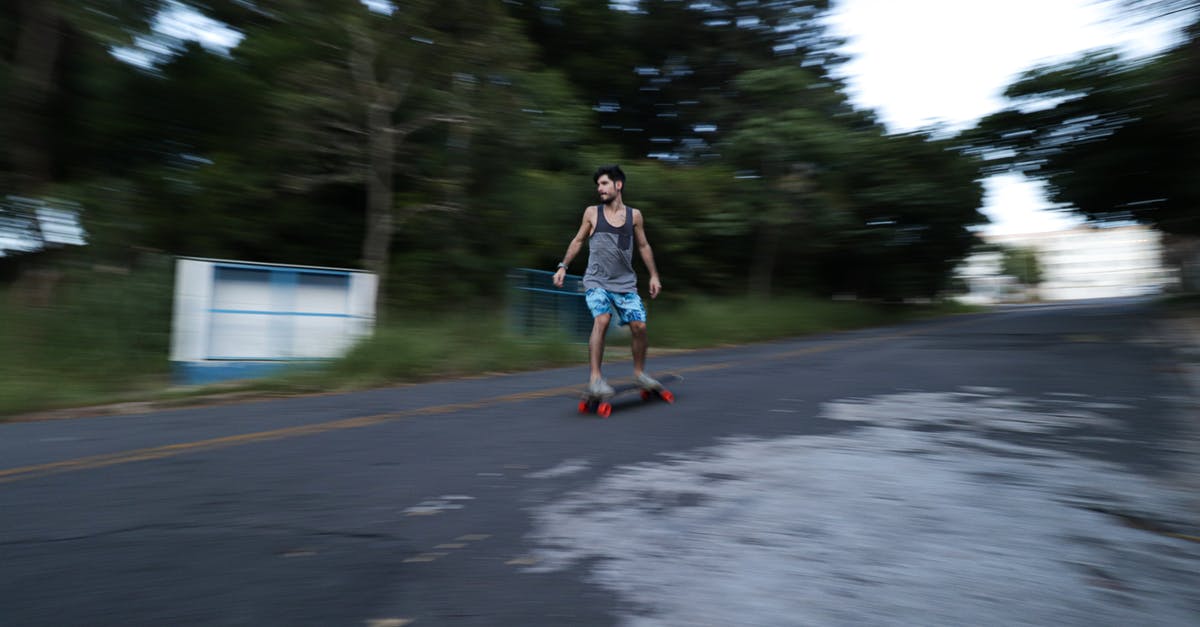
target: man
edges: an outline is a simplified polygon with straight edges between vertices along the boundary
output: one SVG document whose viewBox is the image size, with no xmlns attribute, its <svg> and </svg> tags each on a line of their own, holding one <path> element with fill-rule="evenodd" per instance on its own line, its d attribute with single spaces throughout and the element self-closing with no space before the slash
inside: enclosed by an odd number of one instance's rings
<svg viewBox="0 0 1200 627">
<path fill-rule="evenodd" d="M 624 173 L 617 164 L 597 169 L 593 177 L 602 204 L 584 209 L 581 227 L 570 243 L 553 279 L 555 287 L 562 287 L 568 266 L 587 240 L 589 247 L 588 265 L 583 281 L 586 302 L 594 318 L 589 344 L 590 380 L 588 394 L 604 397 L 614 394 L 613 388 L 604 381 L 601 370 L 607 330 L 614 312 L 618 317 L 619 323 L 630 327 L 634 380 L 642 389 L 659 390 L 662 385 L 644 372 L 648 342 L 645 309 L 637 291 L 637 278 L 632 265 L 632 252 L 635 245 L 649 273 L 649 296 L 655 299 L 661 290 L 661 284 L 654 261 L 651 247 L 645 235 L 643 215 L 639 210 L 626 206 L 623 201 Z"/>
</svg>

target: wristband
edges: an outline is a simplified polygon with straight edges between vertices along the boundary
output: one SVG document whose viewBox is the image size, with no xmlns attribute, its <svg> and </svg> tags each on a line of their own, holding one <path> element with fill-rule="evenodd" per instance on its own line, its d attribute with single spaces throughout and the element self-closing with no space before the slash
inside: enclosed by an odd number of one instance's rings
<svg viewBox="0 0 1200 627">
<path fill-rule="evenodd" d="M 561 262 L 559 262 L 557 266 L 557 269 L 567 269 L 567 265 L 565 263 Z"/>
</svg>

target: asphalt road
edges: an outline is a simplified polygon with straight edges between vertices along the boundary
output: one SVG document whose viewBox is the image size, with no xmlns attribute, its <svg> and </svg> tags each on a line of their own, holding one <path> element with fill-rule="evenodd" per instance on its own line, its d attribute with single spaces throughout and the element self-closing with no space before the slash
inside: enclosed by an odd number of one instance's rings
<svg viewBox="0 0 1200 627">
<path fill-rule="evenodd" d="M 652 371 L 682 373 L 676 402 L 620 405 L 609 420 L 576 414 L 572 391 L 586 375 L 582 367 L 335 395 L 285 399 L 127 416 L 0 424 L 0 625 L 297 625 L 399 627 L 403 625 L 1195 625 L 1200 614 L 1200 432 L 1196 394 L 1177 346 L 1138 301 L 1101 301 L 1009 310 L 864 331 L 654 358 Z M 627 361 L 607 366 L 613 380 L 628 376 Z"/>
</svg>

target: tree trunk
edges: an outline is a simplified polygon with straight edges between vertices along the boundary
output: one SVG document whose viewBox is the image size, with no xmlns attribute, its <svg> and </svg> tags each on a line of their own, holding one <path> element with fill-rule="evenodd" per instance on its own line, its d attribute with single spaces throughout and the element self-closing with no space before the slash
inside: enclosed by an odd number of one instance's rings
<svg viewBox="0 0 1200 627">
<path fill-rule="evenodd" d="M 51 152 L 45 115 L 54 90 L 54 79 L 62 38 L 61 21 L 52 2 L 44 0 L 23 0 L 21 4 L 19 32 L 14 57 L 14 85 L 8 96 L 8 136 L 13 139 L 7 143 L 15 174 L 12 188 L 21 193 L 32 193 L 51 180 Z"/>
<path fill-rule="evenodd" d="M 757 243 L 754 249 L 754 258 L 750 280 L 750 295 L 766 299 L 771 297 L 773 277 L 780 241 L 780 234 L 781 226 L 767 222 L 761 225 Z"/>
<path fill-rule="evenodd" d="M 368 106 L 367 125 L 368 142 L 367 201 L 367 220 L 362 253 L 364 267 L 377 276 L 376 299 L 376 323 L 382 322 L 386 308 L 387 283 L 390 260 L 390 249 L 396 226 L 394 211 L 394 189 L 395 131 L 391 123 L 391 111 L 375 102 Z"/>
</svg>

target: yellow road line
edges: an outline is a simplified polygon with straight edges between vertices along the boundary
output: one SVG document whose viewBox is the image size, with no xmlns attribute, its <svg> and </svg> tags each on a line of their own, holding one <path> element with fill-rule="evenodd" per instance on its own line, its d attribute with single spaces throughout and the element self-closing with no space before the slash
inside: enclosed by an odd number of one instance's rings
<svg viewBox="0 0 1200 627">
<path fill-rule="evenodd" d="M 571 394 L 580 391 L 578 386 L 558 387 L 486 398 L 481 400 L 432 406 L 312 424 L 118 452 L 0 470 L 0 484 L 13 482 L 55 474 L 100 468 L 129 463 L 167 458 L 187 453 L 227 448 L 255 443 L 366 427 L 417 416 L 440 415 L 498 405 Z M 930 326 L 884 335 L 833 341 L 769 355 L 707 364 L 675 370 L 680 373 L 692 373 L 727 369 L 746 364 L 787 359 L 866 343 L 892 340 L 928 330 Z M 960 319 L 935 326 L 941 328 L 970 321 Z"/>
<path fill-rule="evenodd" d="M 134 462 L 159 459 L 176 456 L 184 453 L 225 448 L 260 442 L 366 427 L 410 417 L 446 414 L 500 404 L 564 395 L 578 388 L 570 386 L 493 397 L 477 401 L 440 405 L 298 426 L 132 450 L 0 470 L 0 484 L 52 474 L 98 468 Z"/>
</svg>

